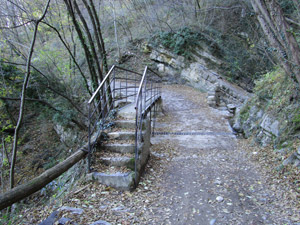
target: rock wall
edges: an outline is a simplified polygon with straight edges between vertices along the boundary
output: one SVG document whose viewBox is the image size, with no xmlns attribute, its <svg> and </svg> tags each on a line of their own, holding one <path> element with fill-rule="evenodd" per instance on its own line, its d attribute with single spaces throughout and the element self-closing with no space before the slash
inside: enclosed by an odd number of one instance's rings
<svg viewBox="0 0 300 225">
<path fill-rule="evenodd" d="M 212 107 L 227 106 L 225 105 L 231 104 L 240 105 L 251 96 L 249 93 L 224 79 L 224 77 L 209 69 L 203 65 L 197 62 L 190 64 L 188 68 L 183 69 L 181 72 L 181 77 L 184 79 L 192 86 L 207 92 L 208 94 L 207 100 L 209 105 Z"/>
<path fill-rule="evenodd" d="M 264 147 L 272 143 L 276 151 L 281 152 L 283 160 L 283 165 L 292 164 L 300 168 L 300 148 L 284 147 L 282 143 L 288 140 L 288 145 L 291 146 L 295 137 L 300 137 L 300 113 L 299 108 L 300 104 L 297 98 L 298 94 L 291 95 L 293 89 L 290 84 L 293 81 L 287 81 L 286 77 L 282 72 L 278 71 L 273 74 L 266 75 L 267 79 L 260 86 L 258 93 L 252 94 L 226 80 L 221 74 L 219 69 L 222 65 L 222 61 L 209 52 L 209 48 L 195 49 L 191 56 L 192 60 L 188 61 L 181 56 L 178 56 L 161 47 L 149 47 L 151 50 L 150 58 L 155 62 L 159 72 L 165 76 L 165 81 L 173 83 L 180 83 L 187 84 L 207 93 L 207 103 L 212 107 L 228 110 L 225 113 L 229 113 L 228 118 L 230 118 L 234 115 L 230 122 L 233 128 L 236 132 L 243 133 L 246 138 L 252 136 L 256 142 Z"/>
<path fill-rule="evenodd" d="M 255 136 L 255 140 L 264 147 L 271 143 L 272 143 L 273 139 L 280 137 L 280 130 L 283 129 L 283 125 L 273 116 L 263 110 L 263 109 L 256 106 L 251 106 L 250 102 L 246 102 L 242 109 L 238 109 L 233 122 L 233 126 L 232 126 L 234 130 L 240 133 L 244 133 L 245 137 L 247 138 L 253 135 Z"/>
<path fill-rule="evenodd" d="M 221 75 L 217 73 L 212 69 L 208 69 L 214 65 L 215 69 L 222 64 L 222 61 L 218 59 L 209 52 L 202 49 L 195 49 L 195 50 L 191 57 L 193 61 L 187 62 L 184 57 L 176 55 L 161 47 L 156 48 L 150 47 L 151 51 L 150 58 L 157 63 L 157 68 L 160 73 L 165 75 L 164 80 L 169 82 L 184 83 L 206 92 L 208 93 L 207 102 L 212 107 L 224 107 L 229 104 L 233 104 L 239 106 L 252 95 L 241 88 L 229 82 Z"/>
<path fill-rule="evenodd" d="M 255 142 L 259 144 L 263 147 L 270 145 L 274 146 L 273 147 L 275 152 L 279 155 L 279 160 L 283 159 L 282 163 L 281 165 L 285 166 L 291 164 L 299 168 L 300 168 L 300 147 L 295 151 L 294 145 L 292 143 L 294 142 L 294 138 L 290 136 L 286 136 L 285 132 L 290 126 L 287 121 L 281 120 L 278 114 L 271 114 L 270 112 L 266 111 L 264 107 L 258 107 L 253 105 L 253 101 L 249 101 L 244 104 L 242 108 L 237 109 L 237 113 L 233 119 L 232 126 L 235 131 L 239 133 L 243 133 L 246 138 L 254 137 Z"/>
</svg>

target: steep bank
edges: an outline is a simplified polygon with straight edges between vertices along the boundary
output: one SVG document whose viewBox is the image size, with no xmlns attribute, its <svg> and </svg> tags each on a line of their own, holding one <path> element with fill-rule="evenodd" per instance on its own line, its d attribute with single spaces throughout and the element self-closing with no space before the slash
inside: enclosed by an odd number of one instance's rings
<svg viewBox="0 0 300 225">
<path fill-rule="evenodd" d="M 165 81 L 171 83 L 179 83 L 194 87 L 203 92 L 208 92 L 207 101 L 210 106 L 215 107 L 224 107 L 230 104 L 234 104 L 234 107 L 240 106 L 244 102 L 252 95 L 237 85 L 230 82 L 220 73 L 216 72 L 218 69 L 224 62 L 213 54 L 205 45 L 200 48 L 195 48 L 191 55 L 189 60 L 182 56 L 180 56 L 162 47 L 154 47 L 148 44 L 147 48 L 150 53 L 150 59 L 154 61 L 159 72 L 164 75 Z"/>
<path fill-rule="evenodd" d="M 263 147 L 270 145 L 272 146 L 278 155 L 278 166 L 290 164 L 300 167 L 300 150 L 297 151 L 297 147 L 299 143 L 300 129 L 300 103 L 298 90 L 292 80 L 287 77 L 281 68 L 267 74 L 256 82 L 256 86 L 254 90 L 254 94 L 241 108 L 236 115 L 233 122 L 233 128 L 237 131 L 243 133 L 246 138 L 252 138 Z"/>
</svg>

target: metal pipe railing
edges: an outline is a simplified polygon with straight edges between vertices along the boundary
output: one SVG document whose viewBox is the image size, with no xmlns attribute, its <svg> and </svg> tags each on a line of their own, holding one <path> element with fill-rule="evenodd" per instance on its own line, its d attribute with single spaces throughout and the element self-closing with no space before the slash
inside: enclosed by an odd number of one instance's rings
<svg viewBox="0 0 300 225">
<path fill-rule="evenodd" d="M 91 158 L 97 139 L 110 122 L 112 118 L 109 117 L 114 113 L 115 107 L 115 102 L 124 99 L 128 102 L 132 98 L 135 102 L 136 116 L 135 127 L 136 125 L 135 136 L 135 181 L 137 185 L 137 170 L 139 159 L 139 153 L 141 144 L 143 141 L 143 126 L 144 120 L 150 111 L 150 122 L 153 115 L 155 119 L 156 111 L 155 103 L 161 98 L 161 84 L 162 80 L 161 76 L 146 66 L 144 70 L 143 74 L 113 65 L 94 93 L 88 102 L 89 118 L 88 135 L 88 170 L 91 171 Z M 153 131 L 155 124 L 155 120 L 153 120 Z M 154 113 L 151 112 L 154 105 Z"/>
<path fill-rule="evenodd" d="M 107 74 L 93 94 L 88 103 L 89 116 L 88 117 L 88 171 L 91 171 L 91 158 L 97 139 L 110 122 L 111 118 L 109 118 L 113 113 L 115 109 L 115 102 L 124 99 L 128 102 L 132 98 L 136 99 L 136 86 L 141 80 L 143 75 L 137 72 L 117 66 L 113 65 Z M 125 71 L 125 77 L 123 74 Z"/>
<path fill-rule="evenodd" d="M 135 127 L 136 125 L 135 134 L 135 183 L 137 186 L 138 179 L 138 175 L 137 173 L 139 158 L 141 143 L 143 142 L 143 138 L 142 134 L 143 126 L 144 119 L 146 118 L 148 112 L 150 111 L 150 127 L 151 125 L 152 117 L 151 109 L 154 105 L 154 116 L 156 115 L 155 111 L 156 109 L 155 104 L 161 97 L 161 86 L 162 80 L 161 76 L 146 66 L 139 87 L 136 97 L 135 109 L 136 111 L 136 116 Z M 155 124 L 153 119 L 153 130 Z M 151 126 L 150 131 L 151 133 Z"/>
</svg>

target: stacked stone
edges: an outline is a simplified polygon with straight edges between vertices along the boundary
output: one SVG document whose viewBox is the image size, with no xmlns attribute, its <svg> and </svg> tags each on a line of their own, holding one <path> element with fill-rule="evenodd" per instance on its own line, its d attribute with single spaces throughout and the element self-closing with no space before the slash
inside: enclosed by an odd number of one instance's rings
<svg viewBox="0 0 300 225">
<path fill-rule="evenodd" d="M 215 91 L 209 91 L 207 97 L 207 104 L 211 107 L 215 108 L 216 106 L 216 102 Z"/>
</svg>

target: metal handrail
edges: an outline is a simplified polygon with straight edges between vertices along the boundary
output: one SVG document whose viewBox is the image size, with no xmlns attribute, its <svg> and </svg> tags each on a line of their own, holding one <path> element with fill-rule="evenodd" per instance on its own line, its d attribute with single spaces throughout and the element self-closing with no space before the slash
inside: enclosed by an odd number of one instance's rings
<svg viewBox="0 0 300 225">
<path fill-rule="evenodd" d="M 88 136 L 88 171 L 91 172 L 91 157 L 96 144 L 96 141 L 103 130 L 111 123 L 110 116 L 115 111 L 115 102 L 125 98 L 127 103 L 129 98 L 134 98 L 136 113 L 136 119 L 135 123 L 136 127 L 135 134 L 135 182 L 137 186 L 137 165 L 139 158 L 139 149 L 143 140 L 142 132 L 143 126 L 143 121 L 150 111 L 150 120 L 153 124 L 153 131 L 155 126 L 155 120 L 152 121 L 152 110 L 154 114 L 153 118 L 155 118 L 156 110 L 156 103 L 161 97 L 161 83 L 162 77 L 158 74 L 146 66 L 144 70 L 143 74 L 113 65 L 91 97 L 88 102 L 89 117 Z M 127 75 L 119 76 L 115 74 L 119 71 Z M 119 93 L 119 97 L 115 97 Z M 116 87 L 117 84 L 120 87 Z"/>
<path fill-rule="evenodd" d="M 156 103 L 161 97 L 161 89 L 162 77 L 152 70 L 146 66 L 140 84 L 137 94 L 136 99 L 135 108 L 136 112 L 135 127 L 136 125 L 135 134 L 135 183 L 137 186 L 138 180 L 137 171 L 139 156 L 139 151 L 140 145 L 143 141 L 142 133 L 143 125 L 143 121 L 146 117 L 149 111 L 150 113 L 150 123 L 153 122 L 153 130 L 155 126 L 155 120 L 152 121 L 152 117 L 151 110 L 154 106 L 154 118 L 156 115 Z M 155 81 L 152 76 L 153 73 L 158 81 Z M 147 89 L 147 85 L 150 86 Z M 150 129 L 151 132 L 151 126 Z M 154 132 L 151 133 L 154 134 Z"/>
<path fill-rule="evenodd" d="M 142 89 L 142 87 L 144 83 L 147 73 L 148 70 L 155 74 L 155 75 L 161 79 L 163 77 L 161 76 L 151 69 L 146 66 L 144 70 L 143 75 L 139 88 L 137 95 L 138 96 L 140 96 Z M 138 97 L 136 100 L 135 109 L 138 107 L 138 100 L 139 102 Z"/>
<path fill-rule="evenodd" d="M 115 68 L 125 71 L 135 74 L 142 76 L 144 75 L 137 72 L 127 69 L 114 65 L 113 65 L 103 80 L 99 86 L 93 94 L 88 103 L 89 105 L 92 102 L 103 86 L 112 72 Z"/>
<path fill-rule="evenodd" d="M 115 109 L 115 102 L 122 99 L 126 99 L 126 102 L 128 102 L 129 98 L 136 98 L 136 93 L 143 75 L 137 72 L 117 66 L 113 65 L 105 77 L 100 84 L 91 97 L 88 102 L 88 108 L 89 112 L 88 121 L 89 126 L 88 127 L 88 171 L 91 171 L 91 158 L 97 139 L 101 133 L 106 127 L 110 122 L 110 117 L 113 113 Z M 118 76 L 117 72 L 121 71 L 123 73 Z M 116 94 L 120 94 L 120 98 L 116 98 Z M 126 76 L 124 78 L 124 72 Z M 115 87 L 118 85 L 120 87 Z"/>
<path fill-rule="evenodd" d="M 146 65 L 144 72 L 143 71 L 143 76 L 140 84 L 139 87 L 137 94 L 136 102 L 135 107 L 135 109 L 137 109 L 139 101 L 138 95 L 139 97 L 141 94 L 142 87 L 146 76 L 147 70 L 148 67 Z"/>
<path fill-rule="evenodd" d="M 92 104 L 91 103 L 99 92 L 105 83 L 112 72 L 114 70 L 115 66 L 116 65 L 113 65 L 103 80 L 99 86 L 93 94 L 88 103 L 88 104 Z"/>
</svg>

